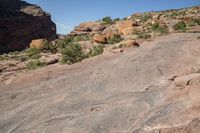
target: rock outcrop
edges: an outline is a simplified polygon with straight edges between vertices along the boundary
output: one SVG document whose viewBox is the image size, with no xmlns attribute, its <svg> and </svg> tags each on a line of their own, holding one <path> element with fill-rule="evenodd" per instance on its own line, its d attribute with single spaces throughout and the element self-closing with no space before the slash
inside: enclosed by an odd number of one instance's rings
<svg viewBox="0 0 200 133">
<path fill-rule="evenodd" d="M 56 35 L 56 25 L 52 22 L 51 17 L 48 13 L 44 12 L 40 7 L 36 5 L 32 5 L 24 1 L 16 0 L 0 0 L 0 52 L 13 51 L 17 50 L 21 50 L 27 47 L 29 47 L 31 40 L 36 39 L 46 38 L 49 40 L 55 39 Z"/>
<path fill-rule="evenodd" d="M 109 26 L 101 22 L 84 22 L 86 23 L 82 23 L 74 28 L 74 30 L 69 34 L 72 35 L 79 35 L 92 34 L 101 33 L 104 29 L 108 27 Z"/>
</svg>

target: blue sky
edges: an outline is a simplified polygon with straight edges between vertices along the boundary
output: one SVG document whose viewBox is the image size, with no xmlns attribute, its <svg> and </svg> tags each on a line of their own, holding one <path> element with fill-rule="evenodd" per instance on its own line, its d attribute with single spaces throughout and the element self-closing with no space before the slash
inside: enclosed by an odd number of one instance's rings
<svg viewBox="0 0 200 133">
<path fill-rule="evenodd" d="M 89 21 L 94 21 L 102 18 L 106 16 L 110 16 L 113 18 L 118 18 L 116 17 L 122 18 L 126 17 L 134 13 L 139 12 L 152 11 L 156 11 L 168 9 L 173 9 L 198 5 L 200 5 L 200 0 L 25 0 L 30 3 L 37 4 L 43 8 L 43 9 L 51 14 L 52 18 L 52 20 L 56 23 L 57 27 L 57 33 L 65 34 L 71 31 L 74 27 L 82 22 Z"/>
</svg>

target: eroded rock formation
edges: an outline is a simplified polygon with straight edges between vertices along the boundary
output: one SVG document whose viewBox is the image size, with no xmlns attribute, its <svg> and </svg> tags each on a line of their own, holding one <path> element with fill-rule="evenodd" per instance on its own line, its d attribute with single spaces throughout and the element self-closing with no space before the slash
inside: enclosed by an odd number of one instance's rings
<svg viewBox="0 0 200 133">
<path fill-rule="evenodd" d="M 50 40 L 54 39 L 56 36 L 56 25 L 52 22 L 50 14 L 47 13 L 43 11 L 40 7 L 36 5 L 32 5 L 24 1 L 16 0 L 0 0 L 0 52 L 19 50 L 21 50 L 29 46 L 30 43 L 32 39 L 35 39 L 46 38 Z"/>
</svg>

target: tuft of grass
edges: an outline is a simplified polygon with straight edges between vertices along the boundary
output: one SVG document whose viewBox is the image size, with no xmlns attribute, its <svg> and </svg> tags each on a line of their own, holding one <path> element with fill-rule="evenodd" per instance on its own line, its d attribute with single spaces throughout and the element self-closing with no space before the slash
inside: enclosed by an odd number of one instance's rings
<svg viewBox="0 0 200 133">
<path fill-rule="evenodd" d="M 121 42 L 123 40 L 120 35 L 115 35 L 107 39 L 107 43 L 110 44 L 115 44 Z"/>
<path fill-rule="evenodd" d="M 168 31 L 167 27 L 162 27 L 158 24 L 160 23 L 156 23 L 152 25 L 152 31 L 161 33 L 162 34 L 166 34 Z"/>
<path fill-rule="evenodd" d="M 28 57 L 26 56 L 22 56 L 18 59 L 22 62 L 29 60 L 28 59 Z"/>
<path fill-rule="evenodd" d="M 146 15 L 142 17 L 141 20 L 141 21 L 145 22 L 149 20 L 149 19 L 153 19 L 152 18 L 150 15 Z"/>
<path fill-rule="evenodd" d="M 85 55 L 82 49 L 82 46 L 80 44 L 76 44 L 72 43 L 71 44 L 67 44 L 69 45 L 65 47 L 62 51 L 62 60 L 61 62 L 65 64 L 74 64 L 74 63 L 82 61 L 86 56 Z"/>
<path fill-rule="evenodd" d="M 195 19 L 194 22 L 195 23 L 199 25 L 200 25 L 200 19 Z"/>
<path fill-rule="evenodd" d="M 27 69 L 32 70 L 45 66 L 45 64 L 41 62 L 37 59 L 35 60 L 33 60 L 29 61 L 27 65 L 26 66 Z"/>
<path fill-rule="evenodd" d="M 151 35 L 147 32 L 134 31 L 134 32 L 132 33 L 137 35 L 139 39 L 147 39 L 151 38 Z"/>
<path fill-rule="evenodd" d="M 31 59 L 39 59 L 41 57 L 40 53 L 42 52 L 38 49 L 36 48 L 30 48 L 26 50 L 26 52 L 27 56 Z"/>
<path fill-rule="evenodd" d="M 102 54 L 104 50 L 104 47 L 101 43 L 100 45 L 94 46 L 93 47 L 91 52 L 91 56 L 96 56 Z"/>
<path fill-rule="evenodd" d="M 42 46 L 41 51 L 45 53 L 50 52 L 54 54 L 57 53 L 58 50 L 56 45 L 54 45 L 48 42 L 44 42 L 43 47 Z"/>
<path fill-rule="evenodd" d="M 73 42 L 86 41 L 87 41 L 91 40 L 91 36 L 87 35 L 78 35 L 73 37 Z"/>
<path fill-rule="evenodd" d="M 186 31 L 186 27 L 187 27 L 185 22 L 183 21 L 182 21 L 178 22 L 178 23 L 174 25 L 173 29 L 176 30 L 182 31 L 185 32 Z"/>
</svg>

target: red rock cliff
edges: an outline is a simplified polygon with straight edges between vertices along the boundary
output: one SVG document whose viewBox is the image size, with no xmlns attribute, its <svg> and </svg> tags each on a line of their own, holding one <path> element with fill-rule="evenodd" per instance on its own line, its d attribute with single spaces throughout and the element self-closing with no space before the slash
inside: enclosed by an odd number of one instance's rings
<svg viewBox="0 0 200 133">
<path fill-rule="evenodd" d="M 42 10 L 39 6 L 30 4 L 24 1 L 16 0 L 0 0 L 0 53 L 7 51 L 21 50 L 29 46 L 30 43 L 32 39 L 46 38 L 50 40 L 54 39 L 56 36 L 56 25 L 52 22 L 50 14 L 47 13 Z"/>
</svg>

